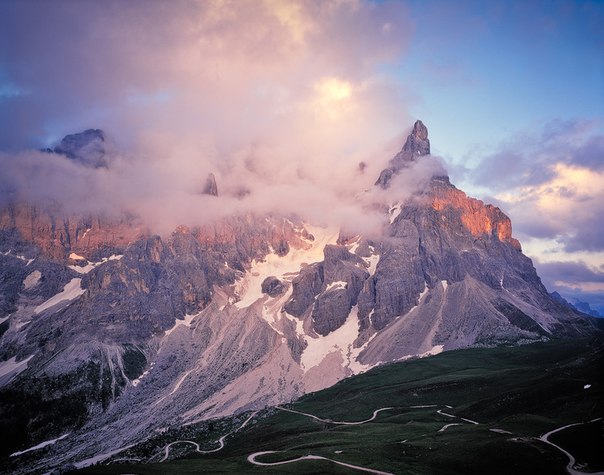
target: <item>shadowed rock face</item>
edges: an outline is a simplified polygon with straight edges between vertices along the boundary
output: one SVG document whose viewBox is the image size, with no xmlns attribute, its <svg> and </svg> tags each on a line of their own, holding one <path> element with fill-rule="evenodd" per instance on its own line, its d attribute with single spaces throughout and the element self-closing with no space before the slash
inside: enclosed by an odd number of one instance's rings
<svg viewBox="0 0 604 475">
<path fill-rule="evenodd" d="M 202 193 L 205 194 L 214 196 L 218 196 L 218 189 L 215 176 L 213 173 L 209 173 Z"/>
<path fill-rule="evenodd" d="M 340 327 L 346 320 L 352 308 L 357 302 L 357 297 L 363 286 L 364 282 L 369 275 L 363 266 L 363 261 L 355 255 L 350 253 L 346 248 L 341 246 L 330 245 L 325 247 L 324 251 L 322 292 L 317 298 L 312 313 L 313 329 L 320 335 L 326 335 Z"/>
</svg>

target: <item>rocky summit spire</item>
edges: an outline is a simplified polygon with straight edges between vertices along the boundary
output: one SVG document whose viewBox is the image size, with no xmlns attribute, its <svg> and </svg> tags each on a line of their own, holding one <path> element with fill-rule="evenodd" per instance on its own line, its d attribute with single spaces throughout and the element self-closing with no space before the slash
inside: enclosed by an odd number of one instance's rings
<svg viewBox="0 0 604 475">
<path fill-rule="evenodd" d="M 213 173 L 209 173 L 207 177 L 205 186 L 202 192 L 204 194 L 206 194 L 214 196 L 218 196 L 218 191 L 215 176 Z"/>
<path fill-rule="evenodd" d="M 422 156 L 430 154 L 430 143 L 428 137 L 428 130 L 421 120 L 417 120 L 414 125 L 412 132 L 407 138 L 402 150 L 397 156 L 406 151 L 406 157 L 409 156 L 409 160 L 416 156 Z"/>
<path fill-rule="evenodd" d="M 387 188 L 391 178 L 403 168 L 420 156 L 430 155 L 430 142 L 428 138 L 428 130 L 421 120 L 417 120 L 414 125 L 410 134 L 407 138 L 403 147 L 399 153 L 398 153 L 390 160 L 388 168 L 383 170 L 375 184 L 383 188 Z"/>
<path fill-rule="evenodd" d="M 53 149 L 54 153 L 63 155 L 85 166 L 96 168 L 109 168 L 105 157 L 107 153 L 107 142 L 105 133 L 99 129 L 89 129 L 82 132 L 65 136 L 60 143 Z"/>
</svg>

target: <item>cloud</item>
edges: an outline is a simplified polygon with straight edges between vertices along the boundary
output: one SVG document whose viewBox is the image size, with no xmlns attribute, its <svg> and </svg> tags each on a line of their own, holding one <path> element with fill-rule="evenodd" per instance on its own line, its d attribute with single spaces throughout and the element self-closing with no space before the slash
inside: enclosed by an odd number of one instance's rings
<svg viewBox="0 0 604 475">
<path fill-rule="evenodd" d="M 36 137 L 42 137 L 50 132 L 62 135 L 90 126 L 102 127 L 127 142 L 151 130 L 210 135 L 217 143 L 247 141 L 267 133 L 276 124 L 293 127 L 303 105 L 313 101 L 318 85 L 331 81 L 340 81 L 374 99 L 389 86 L 379 83 L 375 67 L 396 57 L 406 46 L 411 28 L 403 6 L 351 1 L 302 2 L 274 1 L 179 1 L 167 3 L 162 1 L 98 2 L 85 0 L 80 2 L 3 2 L 0 29 L 3 39 L 0 48 L 0 65 L 4 82 L 16 85 L 25 93 L 3 99 L 6 107 L 1 142 L 17 148 Z M 305 123 L 309 129 L 319 128 L 324 117 L 318 110 L 306 112 L 319 123 Z M 400 119 L 405 117 L 383 96 L 380 105 Z M 350 119 L 342 113 L 339 120 Z"/>
<path fill-rule="evenodd" d="M 499 145 L 494 152 L 481 158 L 478 165 L 471 172 L 469 178 L 475 183 L 498 191 L 525 186 L 534 186 L 546 183 L 556 175 L 555 167 L 561 164 L 571 167 L 584 167 L 599 171 L 604 170 L 604 136 L 601 132 L 602 123 L 592 120 L 554 120 L 546 123 L 540 131 L 521 131 Z"/>
<path fill-rule="evenodd" d="M 544 283 L 549 291 L 557 291 L 566 298 L 572 301 L 576 300 L 586 302 L 599 311 L 604 310 L 604 266 L 596 267 L 595 268 L 582 261 L 564 262 L 539 262 L 539 260 L 535 260 L 535 265 Z"/>
<path fill-rule="evenodd" d="M 473 183 L 490 190 L 493 195 L 491 199 L 508 212 L 513 220 L 514 226 L 521 236 L 555 240 L 561 243 L 566 252 L 588 251 L 597 252 L 604 251 L 604 223 L 601 218 L 604 212 L 604 136 L 599 133 L 600 124 L 594 121 L 556 121 L 549 122 L 540 132 L 523 132 L 511 138 L 500 146 L 496 152 L 483 158 L 477 168 L 469 173 Z"/>
<path fill-rule="evenodd" d="M 390 139 L 414 121 L 406 114 L 405 90 L 382 74 L 384 64 L 398 59 L 405 49 L 413 29 L 404 4 L 343 1 L 302 2 L 281 0 L 100 2 L 83 0 L 33 3 L 9 1 L 0 5 L 0 83 L 19 93 L 0 95 L 0 110 L 3 177 L 0 182 L 4 192 L 63 204 L 68 210 L 92 210 L 110 213 L 134 210 L 155 227 L 166 231 L 175 224 L 209 220 L 221 215 L 249 210 L 297 213 L 321 221 L 332 219 L 359 228 L 375 228 L 376 216 L 365 216 L 365 202 L 378 198 L 357 195 L 370 187 L 397 148 L 385 149 Z M 54 144 L 65 134 L 99 127 L 115 140 L 117 152 L 110 158 L 110 170 L 83 169 L 61 157 L 23 150 Z M 216 173 L 221 196 L 219 200 L 198 194 L 209 172 Z M 417 186 L 421 185 L 426 170 L 419 170 Z M 366 163 L 362 174 L 358 163 Z"/>
</svg>

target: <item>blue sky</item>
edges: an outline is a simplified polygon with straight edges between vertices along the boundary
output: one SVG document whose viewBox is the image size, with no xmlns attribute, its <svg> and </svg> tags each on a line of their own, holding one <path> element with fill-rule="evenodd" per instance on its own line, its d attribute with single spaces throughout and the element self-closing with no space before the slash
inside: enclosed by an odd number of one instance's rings
<svg viewBox="0 0 604 475">
<path fill-rule="evenodd" d="M 396 73 L 418 95 L 417 102 L 410 110 L 423 117 L 442 144 L 435 149 L 453 160 L 460 160 L 473 153 L 474 144 L 494 146 L 511 134 L 526 128 L 534 127 L 556 118 L 602 118 L 604 99 L 604 66 L 603 3 L 566 2 L 487 2 L 418 1 L 408 3 L 415 26 L 415 34 Z"/>
<path fill-rule="evenodd" d="M 592 303 L 604 312 L 604 93 L 604 2 L 584 1 L 345 1 L 293 2 L 277 0 L 175 2 L 153 1 L 67 1 L 6 0 L 0 4 L 0 152 L 11 153 L 55 143 L 64 135 L 92 127 L 105 129 L 128 154 L 183 170 L 175 184 L 213 169 L 228 187 L 228 171 L 248 168 L 251 155 L 270 179 L 291 178 L 285 170 L 297 170 L 293 175 L 311 177 L 318 190 L 344 179 L 331 171 L 354 170 L 360 160 L 369 164 L 368 173 L 375 175 L 397 148 L 415 119 L 421 118 L 429 129 L 433 153 L 443 158 L 454 183 L 470 194 L 500 206 L 512 219 L 515 231 L 549 289 Z M 273 178 L 275 163 L 288 164 Z"/>
</svg>

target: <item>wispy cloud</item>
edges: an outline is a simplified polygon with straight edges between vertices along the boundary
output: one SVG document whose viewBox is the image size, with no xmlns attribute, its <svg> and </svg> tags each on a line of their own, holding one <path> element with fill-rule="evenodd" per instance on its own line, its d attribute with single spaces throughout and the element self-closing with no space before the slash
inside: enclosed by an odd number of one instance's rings
<svg viewBox="0 0 604 475">
<path fill-rule="evenodd" d="M 604 224 L 601 218 L 604 214 L 604 135 L 598 132 L 602 125 L 594 121 L 558 121 L 549 122 L 539 133 L 524 132 L 514 136 L 504 143 L 493 153 L 483 158 L 478 166 L 468 174 L 473 183 L 491 191 L 493 200 L 511 215 L 516 229 L 522 236 L 543 239 L 553 239 L 561 243 L 566 252 L 586 251 L 599 252 L 604 251 Z"/>
</svg>

